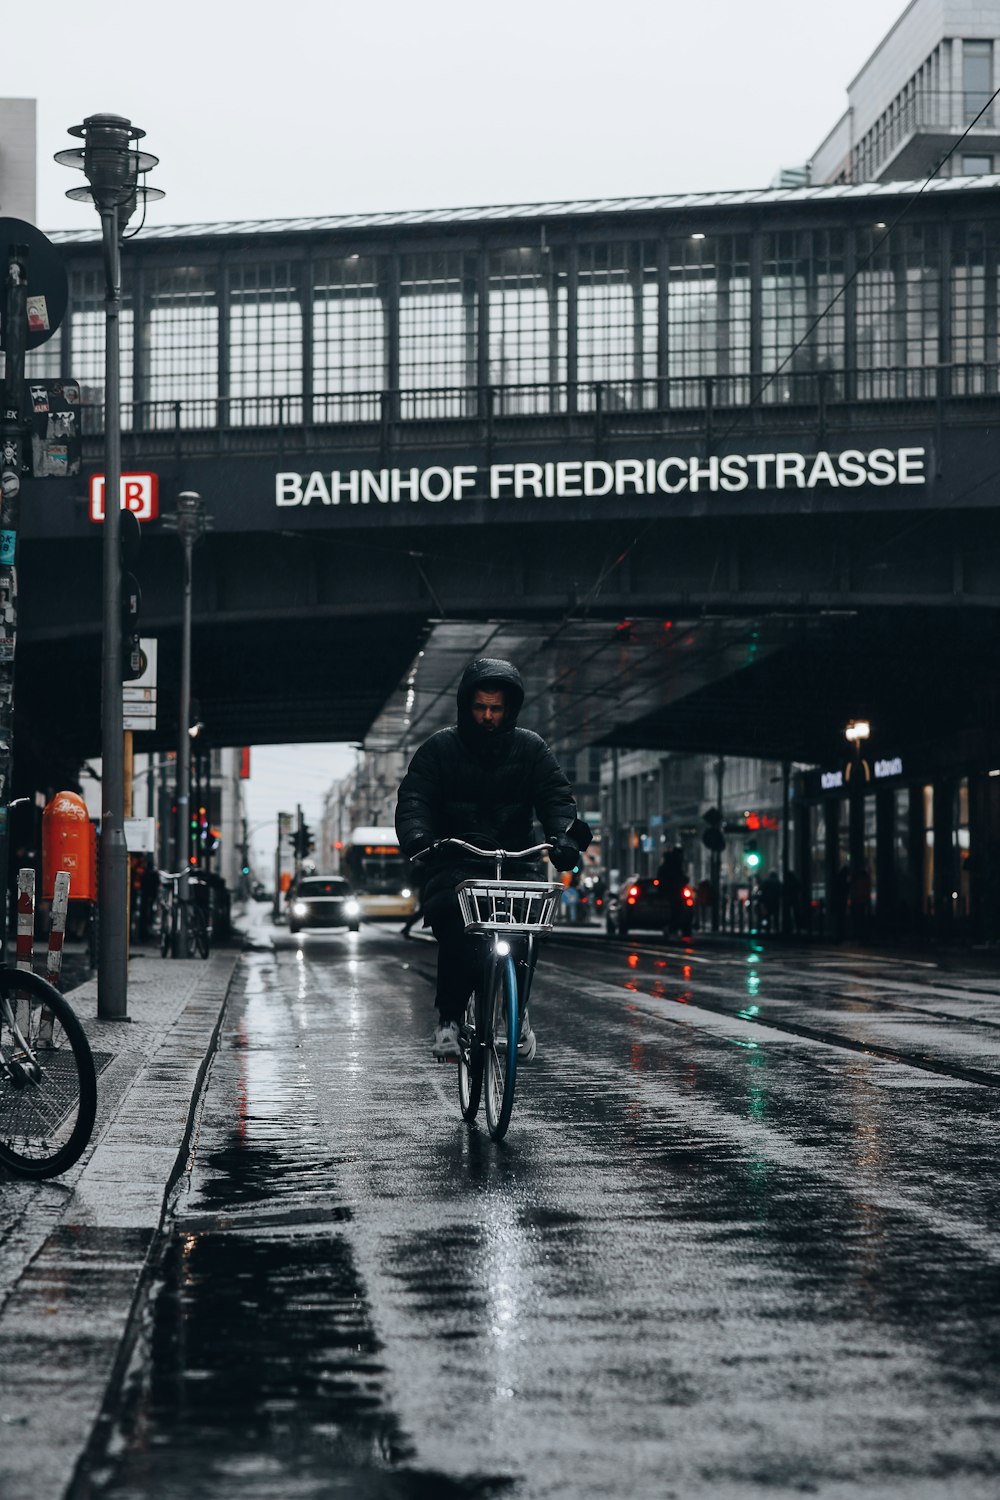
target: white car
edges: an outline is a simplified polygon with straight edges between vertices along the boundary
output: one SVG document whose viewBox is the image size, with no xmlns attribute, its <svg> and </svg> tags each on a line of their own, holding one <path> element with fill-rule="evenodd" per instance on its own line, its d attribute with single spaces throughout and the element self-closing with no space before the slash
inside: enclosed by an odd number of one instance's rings
<svg viewBox="0 0 1000 1500">
<path fill-rule="evenodd" d="M 319 928 L 345 926 L 353 933 L 359 930 L 362 912 L 360 904 L 353 895 L 347 881 L 339 876 L 310 875 L 301 877 L 290 896 L 288 907 L 288 928 L 294 934 L 305 928 Z"/>
</svg>

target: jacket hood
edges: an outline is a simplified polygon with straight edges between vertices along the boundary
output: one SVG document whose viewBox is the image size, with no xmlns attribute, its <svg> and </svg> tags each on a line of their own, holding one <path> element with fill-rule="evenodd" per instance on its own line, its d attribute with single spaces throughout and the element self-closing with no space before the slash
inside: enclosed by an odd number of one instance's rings
<svg viewBox="0 0 1000 1500">
<path fill-rule="evenodd" d="M 462 741 L 476 753 L 494 759 L 503 752 L 503 747 L 510 743 L 509 736 L 513 733 L 524 698 L 523 682 L 517 669 L 508 661 L 496 658 L 479 658 L 469 664 L 463 673 L 457 693 L 457 728 Z M 506 713 L 501 728 L 492 735 L 486 736 L 471 717 L 471 699 L 478 688 L 504 689 Z"/>
<path fill-rule="evenodd" d="M 514 727 L 525 697 L 523 682 L 517 669 L 507 660 L 496 658 L 478 658 L 467 666 L 462 676 L 457 694 L 457 701 L 460 718 L 467 712 L 474 692 L 479 688 L 504 689 L 507 714 L 503 728 Z"/>
</svg>

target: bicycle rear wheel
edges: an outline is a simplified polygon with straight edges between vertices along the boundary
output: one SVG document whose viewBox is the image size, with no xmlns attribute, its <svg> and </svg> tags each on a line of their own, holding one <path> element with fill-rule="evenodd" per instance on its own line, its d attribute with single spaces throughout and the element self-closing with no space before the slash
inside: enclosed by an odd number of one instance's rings
<svg viewBox="0 0 1000 1500">
<path fill-rule="evenodd" d="M 160 934 L 159 938 L 161 956 L 165 958 L 172 955 L 173 931 L 173 905 L 163 902 L 160 906 Z"/>
<path fill-rule="evenodd" d="M 495 1139 L 502 1139 L 508 1129 L 513 1103 L 517 1069 L 518 1001 L 515 965 L 512 956 L 501 960 L 495 972 L 492 996 L 488 1005 L 485 1044 L 485 1064 L 486 1114 L 489 1133 Z"/>
<path fill-rule="evenodd" d="M 22 1176 L 40 1179 L 60 1174 L 77 1161 L 91 1137 L 96 1111 L 96 1075 L 90 1048 L 81 1025 L 68 1001 L 39 975 L 11 969 L 0 970 L 0 1163 Z"/>
<path fill-rule="evenodd" d="M 187 910 L 187 940 L 188 956 L 192 958 L 196 954 L 203 959 L 208 959 L 210 946 L 206 918 L 200 907 L 192 901 Z"/>
<path fill-rule="evenodd" d="M 477 1115 L 482 1093 L 483 1071 L 483 1050 L 481 1038 L 481 1028 L 476 1027 L 476 1000 L 473 996 L 468 1003 L 465 1018 L 460 1029 L 460 1052 L 458 1066 L 459 1097 L 462 1116 L 465 1121 L 472 1122 Z"/>
</svg>

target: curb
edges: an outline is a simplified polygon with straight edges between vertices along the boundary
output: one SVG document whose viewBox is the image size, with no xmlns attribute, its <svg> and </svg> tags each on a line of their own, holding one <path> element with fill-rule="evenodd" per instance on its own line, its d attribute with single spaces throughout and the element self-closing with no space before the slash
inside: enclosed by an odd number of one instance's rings
<svg viewBox="0 0 1000 1500">
<path fill-rule="evenodd" d="M 84 1467 L 106 1431 L 105 1405 L 128 1368 L 168 1203 L 186 1164 L 204 1081 L 215 1052 L 239 953 L 215 953 L 181 1009 L 125 1089 L 69 1191 L 59 1183 L 50 1190 L 62 1196 L 55 1223 L 23 1269 L 0 1314 L 0 1361 L 18 1377 L 0 1388 L 0 1422 L 14 1430 L 0 1449 L 0 1490 L 5 1500 L 55 1500 L 88 1492 L 80 1487 Z"/>
</svg>

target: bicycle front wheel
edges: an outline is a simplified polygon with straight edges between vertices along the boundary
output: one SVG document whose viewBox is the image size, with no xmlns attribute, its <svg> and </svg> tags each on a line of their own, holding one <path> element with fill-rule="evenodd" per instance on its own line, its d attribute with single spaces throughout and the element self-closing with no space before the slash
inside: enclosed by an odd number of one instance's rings
<svg viewBox="0 0 1000 1500">
<path fill-rule="evenodd" d="M 481 1098 L 483 1077 L 483 1050 L 480 1031 L 476 1025 L 476 1000 L 473 996 L 468 1003 L 465 1019 L 460 1029 L 460 1053 L 458 1063 L 459 1098 L 462 1118 L 471 1123 L 477 1115 Z"/>
<path fill-rule="evenodd" d="M 492 998 L 487 1010 L 487 1022 L 485 1042 L 485 1077 L 487 1125 L 491 1136 L 497 1140 L 502 1139 L 508 1129 L 513 1103 L 516 1078 L 518 1029 L 518 1002 L 516 974 L 513 958 L 509 956 L 501 960 L 495 972 Z"/>
<path fill-rule="evenodd" d="M 58 1175 L 78 1160 L 91 1137 L 96 1111 L 96 1077 L 93 1059 L 85 1033 L 69 1002 L 42 977 L 29 972 L 0 968 L 0 1163 L 22 1176 L 38 1179 Z"/>
</svg>

